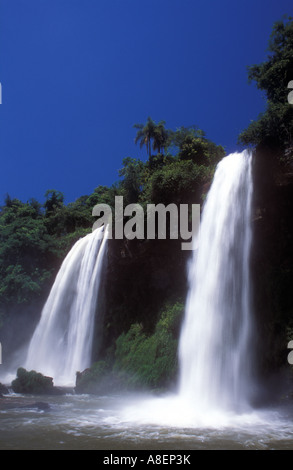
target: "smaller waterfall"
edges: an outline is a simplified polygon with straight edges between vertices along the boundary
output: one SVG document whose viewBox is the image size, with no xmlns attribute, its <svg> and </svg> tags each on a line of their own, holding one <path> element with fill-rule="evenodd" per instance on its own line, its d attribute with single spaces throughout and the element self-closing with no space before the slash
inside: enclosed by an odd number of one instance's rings
<svg viewBox="0 0 293 470">
<path fill-rule="evenodd" d="M 81 371 L 90 365 L 95 314 L 101 277 L 101 273 L 107 238 L 107 228 L 101 227 L 76 242 L 64 260 L 62 264 L 42 312 L 41 317 L 30 342 L 26 362 L 24 367 L 29 370 L 33 369 L 46 375 L 53 377 L 55 385 L 74 385 L 76 372 Z"/>
</svg>

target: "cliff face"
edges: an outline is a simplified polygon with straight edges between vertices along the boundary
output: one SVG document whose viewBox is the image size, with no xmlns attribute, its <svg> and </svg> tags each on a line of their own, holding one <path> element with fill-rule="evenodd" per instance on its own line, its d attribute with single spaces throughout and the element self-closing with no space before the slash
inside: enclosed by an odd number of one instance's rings
<svg viewBox="0 0 293 470">
<path fill-rule="evenodd" d="M 287 346 L 289 337 L 293 330 L 293 239 L 293 170 L 289 167 L 280 165 L 279 161 L 278 149 L 273 146 L 262 145 L 258 147 L 255 153 L 253 170 L 254 190 L 253 248 L 252 253 L 252 271 L 254 308 L 257 325 L 257 354 L 259 370 L 262 376 L 267 377 L 281 370 L 290 373 L 290 367 L 287 360 L 288 351 Z"/>
<path fill-rule="evenodd" d="M 175 302 L 179 299 L 185 300 L 187 289 L 187 270 L 188 260 L 191 255 L 191 251 L 182 251 L 180 240 L 110 240 L 108 246 L 107 263 L 105 281 L 105 294 L 102 311 L 99 315 L 102 319 L 100 351 L 103 355 L 106 349 L 113 347 L 113 342 L 123 332 L 127 332 L 133 323 L 140 323 L 148 334 L 153 332 L 161 310 L 167 302 Z"/>
</svg>

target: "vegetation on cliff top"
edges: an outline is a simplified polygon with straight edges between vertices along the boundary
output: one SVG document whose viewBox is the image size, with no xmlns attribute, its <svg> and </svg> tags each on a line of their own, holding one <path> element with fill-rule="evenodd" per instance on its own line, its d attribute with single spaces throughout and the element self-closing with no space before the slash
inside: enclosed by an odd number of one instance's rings
<svg viewBox="0 0 293 470">
<path fill-rule="evenodd" d="M 291 17 L 275 22 L 268 45 L 268 58 L 263 62 L 256 65 L 252 65 L 248 67 L 248 77 L 250 82 L 255 82 L 258 89 L 262 90 L 265 94 L 266 100 L 266 108 L 256 121 L 252 121 L 248 127 L 239 135 L 239 141 L 245 145 L 251 145 L 256 146 L 265 141 L 273 143 L 275 147 L 279 149 L 279 157 L 282 161 L 289 162 L 293 162 L 293 106 L 289 102 L 288 96 L 290 91 L 288 87 L 289 83 L 293 80 L 293 22 Z"/>
</svg>

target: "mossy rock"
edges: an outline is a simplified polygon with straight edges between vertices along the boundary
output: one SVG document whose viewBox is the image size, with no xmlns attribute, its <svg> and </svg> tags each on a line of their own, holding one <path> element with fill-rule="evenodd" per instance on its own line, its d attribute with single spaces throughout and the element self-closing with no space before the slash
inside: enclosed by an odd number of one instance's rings
<svg viewBox="0 0 293 470">
<path fill-rule="evenodd" d="M 94 363 L 90 368 L 86 369 L 82 372 L 77 372 L 76 377 L 76 382 L 75 393 L 80 394 L 95 394 L 108 393 L 111 391 L 119 389 L 120 385 L 112 371 L 110 366 L 107 361 L 99 361 Z"/>
<path fill-rule="evenodd" d="M 58 394 L 62 392 L 54 386 L 52 377 L 45 376 L 42 374 L 33 370 L 29 371 L 21 367 L 17 371 L 17 378 L 11 382 L 11 387 L 15 393 L 30 394 Z"/>
</svg>

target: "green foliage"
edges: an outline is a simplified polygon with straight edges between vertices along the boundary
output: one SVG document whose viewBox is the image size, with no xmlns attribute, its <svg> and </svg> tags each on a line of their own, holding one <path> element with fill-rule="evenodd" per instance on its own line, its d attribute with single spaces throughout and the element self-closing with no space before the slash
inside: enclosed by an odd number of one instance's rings
<svg viewBox="0 0 293 470">
<path fill-rule="evenodd" d="M 158 154 L 150 156 L 147 162 L 146 161 L 144 178 L 145 182 L 154 170 L 155 171 L 172 162 L 175 159 L 169 154 L 165 155 L 161 153 L 158 153 Z"/>
<path fill-rule="evenodd" d="M 0 213 L 0 305 L 15 303 L 27 302 L 31 300 L 40 293 L 41 284 L 46 281 L 51 272 L 50 267 L 48 267 L 48 249 L 51 245 L 50 237 L 48 236 L 43 216 L 40 211 L 40 207 L 34 201 L 24 204 L 17 200 L 10 199 L 2 209 Z"/>
<path fill-rule="evenodd" d="M 124 198 L 124 203 L 126 204 L 137 203 L 142 189 L 144 166 L 142 161 L 132 158 L 128 157 L 123 160 L 123 168 L 119 172 L 119 176 L 123 178 L 121 185 L 121 194 Z"/>
<path fill-rule="evenodd" d="M 87 199 L 86 203 L 88 207 L 92 210 L 93 207 L 97 204 L 106 204 L 110 206 L 112 208 L 114 208 L 115 202 L 115 196 L 119 195 L 120 189 L 120 185 L 116 183 L 117 184 L 113 184 L 111 187 L 103 186 L 98 186 L 94 191 Z"/>
<path fill-rule="evenodd" d="M 160 121 L 155 127 L 153 137 L 153 150 L 158 152 L 159 153 L 163 152 L 167 142 L 168 138 L 168 133 L 169 131 L 165 129 L 165 121 Z"/>
<path fill-rule="evenodd" d="M 269 40 L 268 57 L 266 61 L 257 65 L 248 66 L 248 75 L 249 81 L 256 81 L 257 86 L 260 90 L 264 90 L 269 101 L 273 103 L 283 103 L 287 102 L 288 91 L 287 86 L 293 75 L 293 60 L 292 56 L 293 44 L 293 18 L 289 17 L 288 19 L 284 19 L 275 23 Z"/>
<path fill-rule="evenodd" d="M 46 201 L 44 205 L 47 214 L 49 214 L 56 211 L 58 208 L 62 207 L 64 200 L 64 195 L 60 191 L 52 190 L 47 190 L 45 194 L 46 200 Z"/>
<path fill-rule="evenodd" d="M 184 142 L 187 138 L 192 138 L 205 139 L 205 135 L 204 131 L 194 126 L 186 127 L 182 126 L 174 131 L 169 129 L 168 135 L 167 146 L 167 151 L 170 151 L 172 153 L 177 153 L 181 149 Z"/>
<path fill-rule="evenodd" d="M 177 370 L 177 361 L 178 331 L 183 309 L 182 303 L 177 303 L 172 306 L 169 306 L 162 312 L 153 334 L 147 335 L 140 324 L 133 324 L 127 333 L 123 333 L 116 341 L 116 358 L 114 370 L 127 387 L 139 387 L 160 388 L 165 387 L 171 383 L 175 378 Z"/>
<path fill-rule="evenodd" d="M 191 199 L 195 204 L 199 199 L 198 195 L 204 183 L 205 183 L 210 179 L 211 175 L 210 169 L 204 166 L 200 166 L 189 160 L 181 160 L 173 159 L 172 161 L 158 169 L 153 171 L 146 182 L 142 198 L 146 202 L 155 204 L 162 203 L 166 204 L 173 203 L 188 203 Z"/>
<path fill-rule="evenodd" d="M 202 139 L 190 136 L 187 136 L 182 143 L 180 149 L 179 158 L 182 160 L 191 160 L 200 165 L 205 164 L 207 161 L 208 153 L 207 142 L 203 141 Z"/>
<path fill-rule="evenodd" d="M 177 154 L 178 158 L 182 160 L 191 160 L 199 165 L 213 165 L 219 162 L 220 159 L 224 157 L 225 152 L 223 147 L 215 144 L 207 139 L 204 132 L 195 126 L 189 127 L 181 127 L 174 131 L 170 130 L 168 131 L 167 152 L 173 153 Z"/>
<path fill-rule="evenodd" d="M 288 86 L 289 81 L 293 79 L 293 23 L 292 18 L 274 23 L 272 34 L 269 41 L 268 55 L 267 60 L 260 64 L 248 67 L 248 77 L 250 82 L 254 81 L 259 89 L 264 91 L 267 99 L 265 112 L 260 115 L 258 121 L 252 121 L 248 128 L 241 133 L 239 137 L 239 142 L 245 145 L 257 145 L 269 138 L 274 141 L 282 150 L 287 149 L 292 147 L 293 131 L 293 107 L 289 104 L 287 99 L 289 91 Z"/>
<path fill-rule="evenodd" d="M 5 199 L 5 203 L 0 212 L 0 309 L 2 313 L 14 305 L 28 304 L 39 297 L 59 266 L 60 262 L 77 239 L 87 234 L 93 222 L 91 214 L 91 209 L 87 202 L 88 197 L 81 197 L 74 203 L 64 206 L 63 201 L 63 195 L 55 191 L 48 191 L 46 195 L 47 199 L 43 207 L 39 202 L 33 199 L 26 203 L 22 202 L 7 195 Z"/>
<path fill-rule="evenodd" d="M 38 295 L 40 294 L 42 284 L 49 278 L 50 274 L 48 271 L 44 270 L 40 271 L 37 267 L 29 272 L 25 272 L 23 266 L 16 264 L 18 265 L 10 265 L 4 270 L 3 270 L 0 289 L 0 299 L 6 298 L 5 300 L 15 304 L 22 304 L 27 303 Z"/>
<path fill-rule="evenodd" d="M 82 196 L 72 203 L 69 203 L 67 206 L 63 204 L 61 195 L 58 203 L 56 203 L 56 198 L 55 196 L 49 200 L 49 205 L 47 200 L 44 205 L 45 209 L 46 209 L 44 223 L 45 221 L 46 228 L 49 234 L 59 238 L 64 236 L 69 233 L 71 233 L 81 228 L 89 228 L 93 224 L 91 213 L 92 207 L 89 206 L 88 196 Z M 53 198 L 54 204 L 52 201 Z"/>
</svg>

